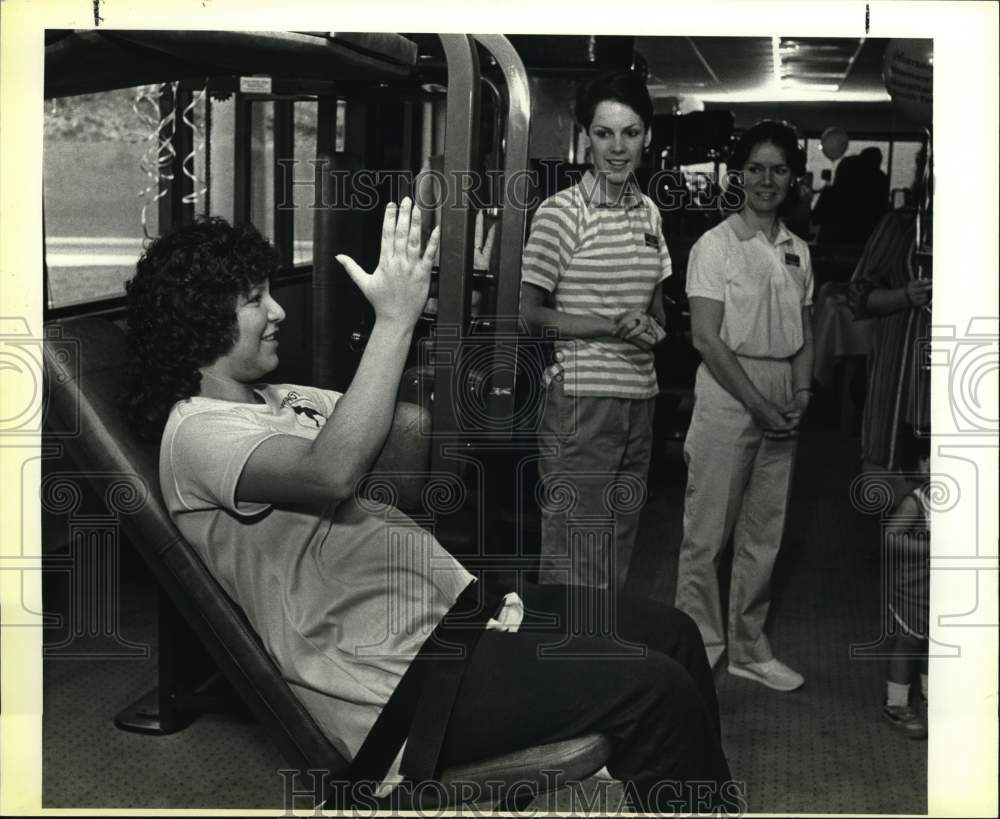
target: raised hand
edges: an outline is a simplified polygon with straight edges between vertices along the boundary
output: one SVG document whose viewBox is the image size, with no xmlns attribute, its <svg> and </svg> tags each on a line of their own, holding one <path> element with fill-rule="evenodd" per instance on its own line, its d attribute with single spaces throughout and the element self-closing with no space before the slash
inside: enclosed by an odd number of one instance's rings
<svg viewBox="0 0 1000 819">
<path fill-rule="evenodd" d="M 407 196 L 398 207 L 392 202 L 385 209 L 378 267 L 369 275 L 354 260 L 344 254 L 335 256 L 375 310 L 377 320 L 400 323 L 412 327 L 416 322 L 427 299 L 433 263 L 439 242 L 439 229 L 432 231 L 426 247 L 421 254 L 421 212 Z"/>
</svg>

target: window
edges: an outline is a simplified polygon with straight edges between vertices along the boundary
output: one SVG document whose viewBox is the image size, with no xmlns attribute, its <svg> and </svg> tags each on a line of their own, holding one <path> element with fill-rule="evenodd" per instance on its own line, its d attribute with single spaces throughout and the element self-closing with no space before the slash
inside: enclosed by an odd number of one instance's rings
<svg viewBox="0 0 1000 819">
<path fill-rule="evenodd" d="M 251 108 L 251 147 L 250 211 L 252 224 L 269 240 L 274 239 L 274 103 L 269 101 L 254 102 Z"/>
<path fill-rule="evenodd" d="M 313 256 L 313 225 L 315 196 L 315 166 L 310 162 L 316 158 L 318 105 L 316 101 L 300 101 L 295 102 L 292 107 L 292 136 L 291 155 L 277 156 L 275 152 L 275 119 L 280 110 L 273 101 L 261 101 L 253 103 L 251 117 L 251 153 L 250 208 L 251 220 L 264 236 L 273 241 L 277 240 L 275 228 L 275 185 L 276 161 L 293 159 L 293 181 L 291 202 L 295 205 L 292 215 L 292 264 L 297 265 L 311 264 Z M 343 145 L 343 115 L 338 105 L 338 144 Z"/>
<path fill-rule="evenodd" d="M 913 186 L 917 156 L 922 144 L 919 140 L 911 139 L 877 140 L 851 139 L 846 154 L 836 161 L 831 161 L 822 153 L 820 139 L 812 138 L 807 141 L 807 171 L 812 173 L 812 182 L 814 190 L 818 193 L 822 188 L 836 182 L 837 168 L 845 157 L 857 155 L 866 148 L 876 147 L 882 154 L 881 169 L 888 176 L 890 197 L 894 206 L 898 206 L 908 199 L 908 189 Z M 829 179 L 824 181 L 821 174 L 829 171 Z"/>
<path fill-rule="evenodd" d="M 49 100 L 45 102 L 43 164 L 46 266 L 48 271 L 48 307 L 62 307 L 124 295 L 124 283 L 133 276 L 146 239 L 159 234 L 159 161 L 169 161 L 170 152 L 164 148 L 173 127 L 192 127 L 183 122 L 161 119 L 159 111 L 160 86 L 154 85 Z M 195 210 L 200 213 L 207 204 L 204 121 L 206 100 L 198 93 L 186 118 L 193 123 Z"/>
<path fill-rule="evenodd" d="M 881 164 L 881 171 L 888 173 L 888 167 L 890 146 L 888 140 L 865 140 L 851 138 L 845 155 L 834 162 L 823 154 L 820 140 L 815 138 L 807 140 L 807 172 L 813 172 L 813 185 L 818 190 L 823 186 L 822 179 L 822 171 L 830 170 L 830 184 L 836 181 L 836 168 L 844 158 L 860 154 L 864 149 L 872 147 L 879 149 L 882 155 Z"/>
<path fill-rule="evenodd" d="M 317 147 L 317 126 L 318 102 L 296 102 L 294 106 L 294 157 L 297 161 L 295 165 L 295 180 L 308 183 L 296 186 L 293 190 L 293 201 L 295 205 L 293 233 L 293 264 L 311 264 L 313 256 L 313 237 L 315 190 L 315 166 L 309 161 L 315 159 Z"/>
<path fill-rule="evenodd" d="M 905 192 L 912 187 L 915 181 L 916 167 L 916 160 L 922 146 L 921 141 L 896 141 L 893 145 L 892 163 L 889 170 L 890 186 L 890 192 L 898 191 Z M 904 202 L 908 201 L 908 196 L 904 193 L 899 198 Z"/>
<path fill-rule="evenodd" d="M 250 219 L 267 239 L 276 239 L 275 220 L 275 101 L 261 100 L 250 102 L 248 209 L 238 208 L 234 198 L 234 171 L 238 94 L 192 92 L 190 107 L 178 119 L 160 117 L 160 94 L 169 86 L 151 85 L 50 100 L 45 103 L 44 132 L 44 204 L 49 308 L 61 308 L 124 295 L 124 283 L 134 275 L 136 262 L 147 240 L 159 235 L 160 169 L 172 161 L 170 139 L 174 128 L 190 128 L 193 145 L 192 199 L 195 215 L 217 215 L 232 221 L 237 213 L 249 213 Z M 292 153 L 297 161 L 295 180 L 306 183 L 294 186 L 293 201 L 297 206 L 281 241 L 292 241 L 291 258 L 295 265 L 311 264 L 315 191 L 313 159 L 316 155 L 318 102 L 298 100 L 292 106 Z M 343 149 L 345 113 L 343 102 L 338 105 L 337 148 Z"/>
<path fill-rule="evenodd" d="M 50 306 L 61 306 L 123 294 L 124 281 L 131 277 L 143 244 L 143 212 L 148 235 L 157 234 L 155 134 L 158 112 L 155 86 L 56 99 L 45 102 L 43 160 L 44 207 Z"/>
</svg>

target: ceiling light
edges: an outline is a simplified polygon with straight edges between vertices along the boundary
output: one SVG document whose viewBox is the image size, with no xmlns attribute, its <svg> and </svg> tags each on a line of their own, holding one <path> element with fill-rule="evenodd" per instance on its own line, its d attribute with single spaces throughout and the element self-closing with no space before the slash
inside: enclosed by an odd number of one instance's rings
<svg viewBox="0 0 1000 819">
<path fill-rule="evenodd" d="M 794 72 L 786 71 L 782 73 L 782 81 L 791 80 L 795 81 L 808 80 L 832 80 L 841 81 L 844 77 L 844 72 L 796 71 Z"/>
<path fill-rule="evenodd" d="M 839 84 L 835 83 L 816 83 L 792 81 L 786 81 L 782 83 L 782 89 L 793 89 L 797 91 L 805 91 L 834 93 L 839 90 Z"/>
<path fill-rule="evenodd" d="M 844 52 L 848 52 L 853 51 L 855 44 L 853 39 L 843 41 L 816 43 L 818 42 L 798 43 L 794 41 L 785 41 L 781 48 L 792 49 L 803 52 L 823 52 L 827 53 Z"/>
<path fill-rule="evenodd" d="M 844 54 L 830 55 L 804 54 L 798 53 L 796 54 L 782 55 L 782 59 L 784 63 L 800 64 L 803 63 L 838 63 L 847 64 L 852 60 L 851 55 Z"/>
<path fill-rule="evenodd" d="M 805 102 L 848 103 L 884 103 L 890 100 L 887 91 L 849 91 L 837 92 L 829 89 L 819 90 L 798 84 L 778 85 L 766 83 L 756 89 L 734 92 L 704 92 L 699 95 L 702 100 L 707 103 Z"/>
<path fill-rule="evenodd" d="M 781 51 L 781 38 L 776 36 L 771 38 L 772 56 L 772 62 L 773 82 L 779 83 L 782 71 L 780 49 Z"/>
</svg>

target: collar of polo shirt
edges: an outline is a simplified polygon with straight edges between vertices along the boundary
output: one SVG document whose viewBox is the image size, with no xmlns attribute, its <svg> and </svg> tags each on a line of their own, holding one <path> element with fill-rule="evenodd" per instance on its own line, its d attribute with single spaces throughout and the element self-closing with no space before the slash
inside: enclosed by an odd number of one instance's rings
<svg viewBox="0 0 1000 819">
<path fill-rule="evenodd" d="M 747 241 L 758 234 L 764 235 L 762 230 L 752 228 L 744 219 L 741 212 L 737 212 L 730 216 L 727 220 L 734 233 L 740 241 Z M 778 220 L 778 234 L 773 244 L 776 246 L 793 240 L 793 236 L 786 228 L 783 221 Z"/>
<path fill-rule="evenodd" d="M 617 208 L 632 209 L 642 206 L 642 198 L 634 178 L 629 179 L 620 196 L 613 201 L 608 201 L 606 191 L 600 189 L 597 185 L 597 179 L 593 171 L 588 169 L 585 173 L 580 182 L 587 204 L 601 208 Z"/>
</svg>

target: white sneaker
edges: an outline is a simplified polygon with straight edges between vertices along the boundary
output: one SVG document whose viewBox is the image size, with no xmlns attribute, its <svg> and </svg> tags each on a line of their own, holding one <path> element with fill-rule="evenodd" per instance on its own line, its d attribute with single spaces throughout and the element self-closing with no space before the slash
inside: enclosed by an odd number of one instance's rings
<svg viewBox="0 0 1000 819">
<path fill-rule="evenodd" d="M 729 663 L 728 672 L 733 675 L 751 680 L 773 689 L 786 692 L 795 690 L 801 687 L 805 681 L 803 676 L 775 658 L 765 662 L 740 664 Z"/>
</svg>

